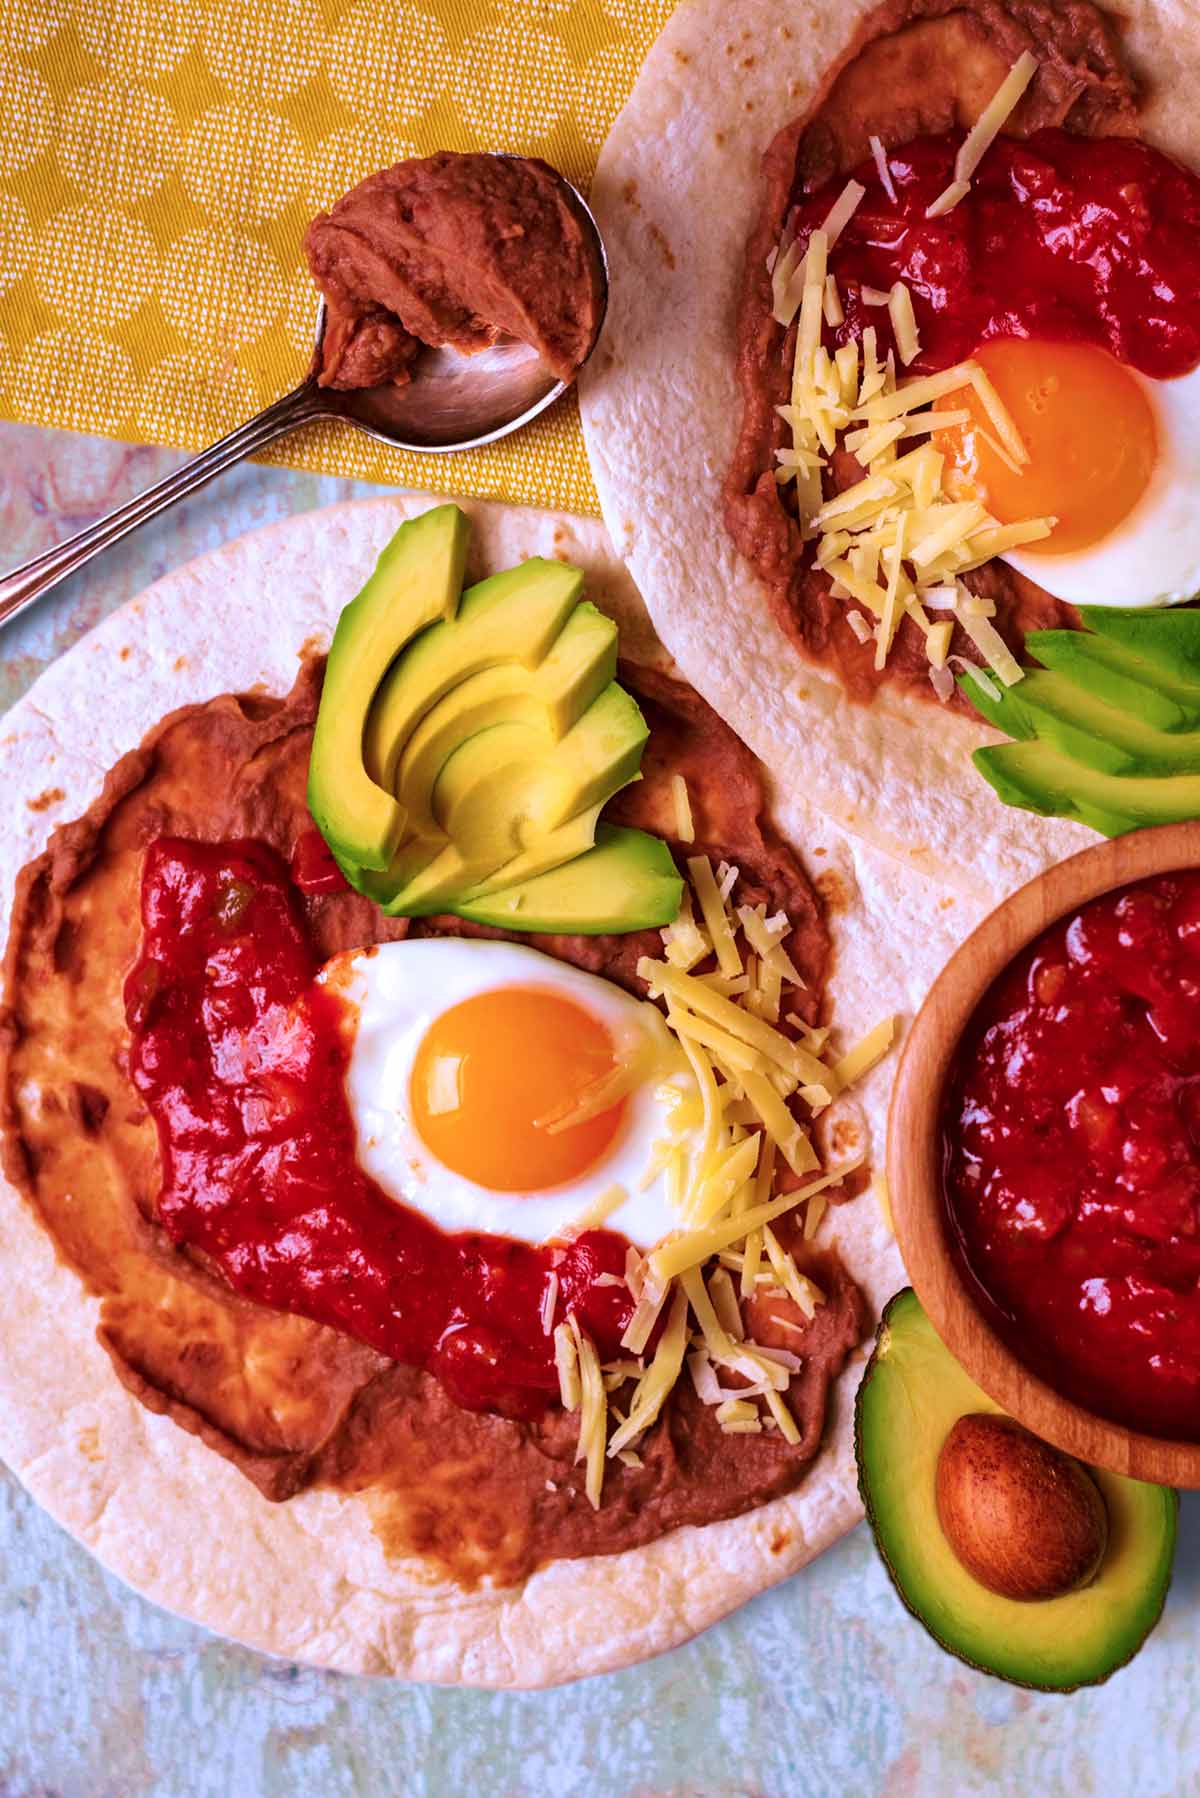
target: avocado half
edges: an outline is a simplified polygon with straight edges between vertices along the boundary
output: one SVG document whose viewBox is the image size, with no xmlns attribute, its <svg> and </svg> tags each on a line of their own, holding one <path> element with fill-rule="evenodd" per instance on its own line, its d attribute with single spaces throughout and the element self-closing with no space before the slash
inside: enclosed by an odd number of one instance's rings
<svg viewBox="0 0 1200 1798">
<path fill-rule="evenodd" d="M 1176 1492 L 1091 1468 L 1109 1515 L 1109 1543 L 1097 1575 L 1088 1585 L 1057 1598 L 1030 1602 L 1003 1598 L 978 1582 L 961 1563 L 942 1531 L 936 1508 L 935 1475 L 942 1444 L 959 1417 L 975 1413 L 1004 1414 L 973 1382 L 940 1341 L 913 1290 L 905 1288 L 886 1306 L 856 1401 L 855 1442 L 860 1492 L 877 1546 L 901 1599 L 943 1648 L 977 1669 L 1036 1690 L 1067 1692 L 1103 1681 L 1132 1658 L 1160 1617 L 1169 1584 L 1176 1542 L 1178 1503 Z"/>
</svg>

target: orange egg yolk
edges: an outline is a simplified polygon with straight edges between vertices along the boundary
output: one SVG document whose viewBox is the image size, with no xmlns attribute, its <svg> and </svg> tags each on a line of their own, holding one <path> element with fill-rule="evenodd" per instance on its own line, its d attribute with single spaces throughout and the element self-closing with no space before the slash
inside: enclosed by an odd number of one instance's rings
<svg viewBox="0 0 1200 1798">
<path fill-rule="evenodd" d="M 416 1051 L 410 1093 L 415 1125 L 423 1141 L 445 1166 L 484 1187 L 509 1192 L 531 1192 L 556 1187 L 581 1175 L 603 1155 L 620 1127 L 625 1109 L 624 1100 L 590 1119 L 562 1128 L 551 1127 L 557 1116 L 568 1112 L 589 1086 L 612 1069 L 615 1059 L 612 1039 L 606 1027 L 583 1007 L 561 995 L 537 988 L 505 987 L 476 995 L 446 1010 L 433 1021 Z"/>
<path fill-rule="evenodd" d="M 1105 350 L 1083 344 L 1002 338 L 985 344 L 974 354 L 995 387 L 1029 453 L 1029 462 L 1013 469 L 987 439 L 996 435 L 976 390 L 967 387 L 936 402 L 938 410 L 969 410 L 970 420 L 934 433 L 933 442 L 947 458 L 946 486 L 963 497 L 977 496 L 1002 524 L 1051 515 L 1057 522 L 1048 538 L 1024 546 L 1025 553 L 1060 554 L 1085 549 L 1113 532 L 1136 506 L 1150 479 L 1158 452 L 1155 416 L 1145 388 Z"/>
</svg>

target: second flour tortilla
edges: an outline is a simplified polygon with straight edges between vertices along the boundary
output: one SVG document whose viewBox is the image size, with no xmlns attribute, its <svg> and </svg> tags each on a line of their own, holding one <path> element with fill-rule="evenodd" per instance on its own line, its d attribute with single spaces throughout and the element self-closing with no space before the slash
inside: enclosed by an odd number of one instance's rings
<svg viewBox="0 0 1200 1798">
<path fill-rule="evenodd" d="M 774 618 L 770 601 L 724 531 L 721 494 L 741 412 L 735 377 L 735 318 L 745 244 L 762 204 L 760 158 L 777 131 L 804 112 L 824 71 L 873 7 L 873 0 L 808 0 L 782 9 L 770 0 L 684 0 L 651 51 L 602 152 L 591 199 L 609 250 L 612 296 L 603 340 L 582 382 L 582 410 L 589 455 L 610 534 L 638 584 L 656 627 L 688 678 L 785 784 L 851 831 L 976 902 L 995 898 L 1096 838 L 1083 827 L 1005 807 L 970 764 L 971 750 L 998 737 L 980 724 L 886 690 L 869 708 L 848 700 L 835 676 L 804 661 Z M 1152 143 L 1200 166 L 1200 122 L 1192 100 L 1200 77 L 1200 11 L 1193 0 L 1130 0 L 1121 7 L 1129 63 L 1146 88 L 1143 130 Z"/>
</svg>

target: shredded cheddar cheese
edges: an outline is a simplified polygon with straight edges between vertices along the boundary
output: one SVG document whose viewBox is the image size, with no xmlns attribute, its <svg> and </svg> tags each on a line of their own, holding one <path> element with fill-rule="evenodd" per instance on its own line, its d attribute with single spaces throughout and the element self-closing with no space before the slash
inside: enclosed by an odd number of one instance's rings
<svg viewBox="0 0 1200 1798">
<path fill-rule="evenodd" d="M 920 352 L 919 338 L 910 291 L 902 281 L 896 281 L 887 295 L 887 303 L 898 354 L 905 367 L 912 362 Z"/>
<path fill-rule="evenodd" d="M 695 831 L 687 784 L 684 777 L 678 773 L 672 777 L 671 787 L 676 823 L 676 833 L 680 841 L 689 844 L 695 841 Z"/>
<path fill-rule="evenodd" d="M 870 135 L 869 143 L 881 184 L 891 203 L 895 205 L 898 198 L 886 152 L 878 135 Z"/>
<path fill-rule="evenodd" d="M 578 1417 L 576 1460 L 584 1464 L 588 1502 L 599 1505 L 608 1460 L 633 1470 L 642 1464 L 637 1449 L 658 1418 L 685 1364 L 699 1396 L 729 1435 L 775 1431 L 792 1444 L 801 1439 L 785 1395 L 801 1367 L 805 1329 L 826 1296 L 799 1265 L 778 1226 L 789 1217 L 797 1238 L 812 1239 L 824 1215 L 828 1193 L 860 1165 L 860 1158 L 823 1172 L 806 1123 L 874 1065 L 891 1042 L 895 1021 L 887 1020 L 839 1058 L 831 1050 L 829 1029 L 811 1027 L 791 1007 L 805 983 L 787 950 L 793 926 L 785 913 L 737 903 L 738 870 L 697 855 L 688 863 L 694 900 L 662 934 L 663 958 L 643 957 L 637 967 L 652 999 L 661 1003 L 683 1059 L 656 1087 L 667 1121 L 641 1185 L 667 1174 L 669 1196 L 680 1226 L 645 1254 L 630 1246 L 623 1275 L 604 1275 L 604 1283 L 626 1287 L 634 1304 L 617 1359 L 603 1364 L 575 1315 L 554 1326 L 561 1289 L 551 1273 L 542 1300 L 542 1327 L 553 1339 L 561 1402 Z M 742 1306 L 767 1294 L 776 1328 L 796 1337 L 797 1353 L 753 1341 Z M 600 1224 L 626 1197 L 624 1188 L 613 1187 L 573 1223 L 574 1232 Z M 621 1064 L 583 1096 L 584 1111 L 624 1087 Z M 777 1191 L 777 1176 L 786 1169 L 796 1190 Z"/>
<path fill-rule="evenodd" d="M 577 1360 L 580 1389 L 580 1427 L 575 1459 L 586 1463 L 585 1492 L 594 1510 L 599 1508 L 604 1475 L 607 1428 L 607 1400 L 596 1350 L 588 1337 L 581 1331 L 576 1318 L 572 1316 L 570 1320 Z"/>
<path fill-rule="evenodd" d="M 927 208 L 926 217 L 940 216 L 951 209 L 969 190 L 971 180 L 988 149 L 1002 130 L 1038 69 L 1037 59 L 1028 51 L 1023 51 L 961 144 L 956 157 L 953 183 Z"/>
</svg>

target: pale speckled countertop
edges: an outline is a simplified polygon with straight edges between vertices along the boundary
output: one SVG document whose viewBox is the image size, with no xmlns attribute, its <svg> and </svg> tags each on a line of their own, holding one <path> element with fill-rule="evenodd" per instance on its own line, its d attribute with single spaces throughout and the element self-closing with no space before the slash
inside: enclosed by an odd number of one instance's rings
<svg viewBox="0 0 1200 1798">
<path fill-rule="evenodd" d="M 0 1468 L 0 1798 L 332 1798 L 393 1793 L 420 1798 L 462 1793 L 600 1798 L 799 1798 L 965 1798 L 976 1793 L 1160 1795 L 1200 1792 L 1200 1499 L 1185 1500 L 1177 1575 L 1162 1624 L 1138 1659 L 1103 1688 L 1066 1698 L 1036 1697 L 974 1674 L 942 1654 L 900 1608 L 862 1528 L 811 1568 L 685 1647 L 639 1668 L 543 1694 L 500 1695 L 450 1691 L 324 1674 L 266 1659 L 177 1620 L 131 1594 L 58 1529 Z M 293 511 L 379 490 L 283 470 L 245 467 L 125 543 L 9 629 L 0 646 L 0 708 L 13 703 L 49 662 L 103 615 L 171 567 L 240 532 Z M 9 425 L 0 426 L 0 539 L 8 566 L 53 543 L 167 469 L 175 455 Z"/>
</svg>

